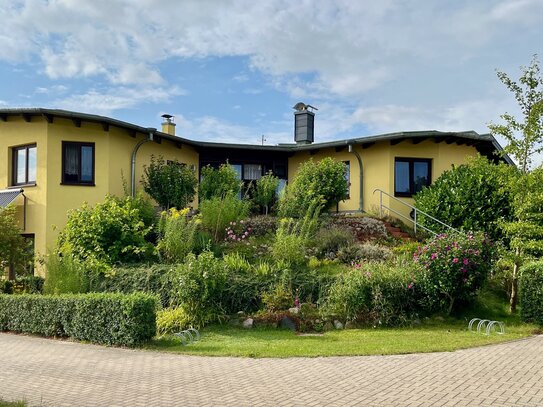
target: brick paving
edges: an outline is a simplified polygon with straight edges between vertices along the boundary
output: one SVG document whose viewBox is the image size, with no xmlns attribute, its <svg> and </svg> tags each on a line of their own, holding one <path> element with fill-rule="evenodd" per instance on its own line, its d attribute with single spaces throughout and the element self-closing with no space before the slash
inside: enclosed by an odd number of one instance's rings
<svg viewBox="0 0 543 407">
<path fill-rule="evenodd" d="M 26 400 L 30 406 L 346 406 L 543 406 L 543 335 L 508 343 L 446 353 L 418 354 L 391 356 L 268 359 L 252 359 L 221 357 L 199 357 L 112 348 L 9 334 L 0 334 L 0 398 L 7 400 Z"/>
</svg>

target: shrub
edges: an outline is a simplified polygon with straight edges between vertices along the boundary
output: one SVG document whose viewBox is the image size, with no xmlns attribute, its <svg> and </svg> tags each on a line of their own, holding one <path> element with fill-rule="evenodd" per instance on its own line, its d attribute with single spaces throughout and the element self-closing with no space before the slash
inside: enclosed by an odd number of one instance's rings
<svg viewBox="0 0 543 407">
<path fill-rule="evenodd" d="M 44 278 L 37 276 L 23 276 L 21 277 L 17 277 L 15 281 L 17 289 L 16 292 L 19 293 L 38 294 L 42 293 L 44 284 Z"/>
<path fill-rule="evenodd" d="M 348 194 L 348 183 L 345 175 L 346 167 L 344 163 L 328 157 L 314 163 L 312 159 L 301 164 L 297 174 L 291 184 L 287 186 L 279 201 L 279 212 L 281 217 L 298 217 L 303 215 L 306 209 L 317 201 L 323 205 L 323 209 L 327 210 L 333 207 L 339 202 L 347 198 Z"/>
<path fill-rule="evenodd" d="M 166 262 L 173 263 L 181 262 L 194 248 L 196 244 L 196 233 L 199 222 L 196 218 L 188 219 L 188 208 L 179 211 L 172 207 L 169 211 L 162 213 L 159 225 L 159 230 L 160 238 L 157 247 L 159 254 Z"/>
<path fill-rule="evenodd" d="M 190 328 L 190 317 L 188 316 L 183 308 L 168 308 L 157 311 L 156 321 L 157 325 L 157 335 L 160 336 L 177 333 L 183 330 Z"/>
<path fill-rule="evenodd" d="M 249 218 L 245 222 L 246 226 L 251 228 L 251 233 L 254 237 L 258 237 L 263 236 L 270 234 L 275 234 L 277 229 L 277 218 L 272 216 L 254 216 Z"/>
<path fill-rule="evenodd" d="M 414 261 L 422 266 L 423 271 L 420 275 L 417 284 L 424 295 L 423 303 L 428 310 L 445 310 L 449 315 L 456 301 L 460 300 L 465 301 L 474 297 L 478 289 L 482 286 L 490 271 L 494 260 L 494 249 L 492 244 L 488 241 L 482 233 L 465 235 L 461 234 L 439 235 L 420 248 L 413 255 Z"/>
<path fill-rule="evenodd" d="M 21 231 L 16 220 L 16 208 L 12 205 L 5 207 L 0 207 L 0 270 L 3 270 L 9 266 L 13 266 L 16 269 L 24 269 L 25 262 L 27 264 L 26 244 L 25 239 L 20 235 Z"/>
<path fill-rule="evenodd" d="M 69 254 L 62 256 L 57 253 L 51 253 L 45 258 L 46 278 L 43 287 L 44 292 L 48 294 L 53 294 L 84 293 L 88 291 L 88 284 L 87 271 L 85 265 Z"/>
<path fill-rule="evenodd" d="M 176 208 L 181 209 L 187 207 L 195 197 L 197 184 L 197 178 L 194 170 L 176 160 L 166 162 L 162 156 L 155 158 L 152 154 L 149 166 L 144 166 L 144 173 L 141 181 L 144 187 L 145 192 L 150 196 L 164 209 Z"/>
<path fill-rule="evenodd" d="M 13 283 L 12 281 L 1 278 L 0 279 L 0 294 L 12 294 L 13 292 Z"/>
<path fill-rule="evenodd" d="M 197 256 L 189 254 L 184 263 L 177 266 L 174 284 L 174 294 L 172 306 L 182 307 L 190 318 L 190 322 L 197 328 L 211 322 L 220 322 L 228 312 L 226 305 L 228 301 L 226 297 L 228 278 L 228 273 L 224 262 L 214 257 L 213 252 L 207 251 Z"/>
<path fill-rule="evenodd" d="M 0 295 L 0 330 L 37 334 L 48 336 L 66 336 L 76 339 L 89 341 L 100 344 L 132 346 L 140 344 L 151 339 L 156 334 L 156 297 L 140 293 L 130 295 L 110 294 L 48 295 L 36 295 L 26 294 L 14 296 Z"/>
<path fill-rule="evenodd" d="M 270 172 L 256 181 L 256 186 L 254 191 L 254 195 L 253 199 L 255 203 L 263 207 L 264 207 L 264 213 L 267 215 L 271 206 L 275 200 L 277 188 L 279 184 L 279 178 L 275 176 Z"/>
<path fill-rule="evenodd" d="M 247 239 L 251 236 L 252 228 L 246 224 L 245 220 L 241 219 L 239 222 L 233 221 L 226 227 L 225 232 L 225 236 L 224 240 L 231 242 L 238 242 L 243 241 Z"/>
<path fill-rule="evenodd" d="M 211 200 L 215 198 L 224 198 L 228 195 L 238 196 L 241 189 L 241 182 L 235 169 L 230 164 L 223 164 L 217 170 L 208 165 L 201 169 L 201 179 L 199 187 L 199 199 L 202 201 L 207 200 Z"/>
<path fill-rule="evenodd" d="M 274 312 L 279 311 L 287 310 L 293 307 L 295 299 L 291 291 L 286 288 L 283 284 L 278 284 L 270 291 L 266 292 L 262 294 L 262 301 L 264 305 L 266 310 Z"/>
<path fill-rule="evenodd" d="M 281 219 L 272 248 L 272 254 L 275 260 L 279 263 L 284 263 L 289 266 L 295 266 L 303 264 L 306 262 L 305 256 L 308 243 L 314 236 L 318 227 L 318 218 L 321 208 L 314 201 L 307 209 L 303 218 L 296 220 L 291 218 Z"/>
<path fill-rule="evenodd" d="M 396 265 L 368 263 L 363 265 L 358 265 L 338 278 L 336 282 L 331 286 L 327 302 L 325 306 L 326 312 L 340 319 L 374 325 L 398 325 L 407 321 L 416 309 L 415 295 L 412 283 L 414 271 L 407 267 L 401 267 Z"/>
<path fill-rule="evenodd" d="M 200 205 L 201 219 L 203 228 L 210 232 L 215 242 L 224 239 L 226 229 L 232 222 L 236 222 L 248 216 L 249 210 L 249 202 L 240 199 L 232 193 L 228 193 L 223 197 L 215 197 L 202 201 Z"/>
<path fill-rule="evenodd" d="M 543 325 L 543 261 L 536 261 L 528 264 L 521 269 L 520 285 L 521 309 L 521 319 L 526 322 L 530 322 Z"/>
<path fill-rule="evenodd" d="M 361 261 L 382 262 L 388 260 L 392 257 L 392 253 L 389 248 L 379 245 L 367 242 L 366 243 L 347 246 L 340 249 L 337 254 L 337 257 L 339 261 L 345 264 L 353 264 Z"/>
<path fill-rule="evenodd" d="M 171 301 L 172 293 L 176 288 L 172 286 L 176 280 L 176 265 L 171 265 L 153 264 L 151 265 L 136 265 L 121 267 L 115 267 L 110 269 L 105 273 L 101 273 L 90 272 L 87 274 L 89 283 L 89 290 L 95 292 L 118 292 L 128 294 L 136 292 L 143 292 L 154 295 L 160 298 L 163 307 L 168 307 Z"/>
<path fill-rule="evenodd" d="M 354 243 L 354 236 L 349 230 L 335 226 L 327 227 L 319 229 L 315 237 L 315 244 L 314 246 L 317 256 L 321 258 L 326 257 L 332 259 L 336 257 L 339 250 Z"/>
<path fill-rule="evenodd" d="M 430 187 L 422 189 L 414 198 L 416 207 L 445 223 L 455 228 L 463 230 L 478 230 L 486 232 L 494 241 L 502 238 L 503 234 L 500 227 L 500 222 L 511 220 L 512 214 L 511 202 L 512 198 L 508 185 L 516 175 L 516 167 L 504 164 L 495 165 L 481 156 L 464 164 L 444 172 Z M 435 232 L 448 232 L 444 227 L 423 216 L 419 215 L 417 220 Z"/>
<path fill-rule="evenodd" d="M 66 228 L 59 233 L 58 246 L 59 251 L 65 254 L 71 254 L 76 260 L 83 261 L 88 259 L 108 265 L 124 262 L 138 262 L 150 256 L 153 252 L 153 246 L 145 240 L 152 227 L 145 225 L 139 207 L 141 203 L 132 197 L 119 198 L 112 196 L 107 196 L 104 202 L 91 207 L 85 204 L 80 208 L 69 212 Z"/>
</svg>

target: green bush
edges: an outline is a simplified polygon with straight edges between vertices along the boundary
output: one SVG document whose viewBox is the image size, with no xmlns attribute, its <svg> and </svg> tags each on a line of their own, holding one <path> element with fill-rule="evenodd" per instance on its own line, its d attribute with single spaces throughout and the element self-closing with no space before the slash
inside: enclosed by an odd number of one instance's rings
<svg viewBox="0 0 543 407">
<path fill-rule="evenodd" d="M 17 288 L 17 293 L 39 294 L 42 293 L 44 284 L 44 278 L 37 276 L 23 276 L 21 277 L 17 277 L 15 281 Z"/>
<path fill-rule="evenodd" d="M 253 216 L 249 218 L 245 221 L 247 227 L 251 229 L 251 235 L 255 237 L 265 236 L 271 234 L 275 234 L 277 229 L 277 218 L 273 216 L 268 216 L 262 215 L 260 216 Z"/>
<path fill-rule="evenodd" d="M 493 240 L 499 240 L 504 236 L 499 223 L 512 220 L 512 198 L 511 189 L 507 187 L 517 174 L 515 166 L 503 164 L 496 165 L 481 156 L 464 164 L 444 172 L 440 176 L 430 187 L 424 189 L 415 195 L 415 206 L 419 209 L 455 228 L 468 231 L 473 230 L 485 231 Z M 447 232 L 446 228 L 421 215 L 416 219 L 435 232 Z"/>
<path fill-rule="evenodd" d="M 188 316 L 183 308 L 168 308 L 157 311 L 157 335 L 160 336 L 177 333 L 183 330 L 187 329 L 191 327 L 190 321 L 190 317 Z"/>
<path fill-rule="evenodd" d="M 116 292 L 128 294 L 138 292 L 143 292 L 154 295 L 160 298 L 163 307 L 169 307 L 171 300 L 173 285 L 176 280 L 176 265 L 171 265 L 154 264 L 152 265 L 137 265 L 112 268 L 105 273 L 95 273 L 91 272 L 88 274 L 89 290 L 95 292 Z"/>
<path fill-rule="evenodd" d="M 414 261 L 422 267 L 422 271 L 417 281 L 417 287 L 423 294 L 423 304 L 428 311 L 437 310 L 443 310 L 450 314 L 456 301 L 467 301 L 473 298 L 485 281 L 491 270 L 495 254 L 494 247 L 488 239 L 481 233 L 476 234 L 454 234 L 448 235 L 442 234 L 435 237 L 416 251 L 413 256 Z"/>
<path fill-rule="evenodd" d="M 338 251 L 342 248 L 352 245 L 355 240 L 354 235 L 347 229 L 334 226 L 328 226 L 319 229 L 315 237 L 315 242 L 314 246 L 316 253 L 319 258 L 327 257 L 332 259 L 336 257 Z"/>
<path fill-rule="evenodd" d="M 240 199 L 232 193 L 228 193 L 222 197 L 214 197 L 204 200 L 200 204 L 200 208 L 202 227 L 209 232 L 210 232 L 215 242 L 221 241 L 225 237 L 226 229 L 231 222 L 235 222 L 248 216 L 250 203 Z"/>
<path fill-rule="evenodd" d="M 331 287 L 325 307 L 326 312 L 342 320 L 353 321 L 365 324 L 390 326 L 403 324 L 416 312 L 416 299 L 414 291 L 413 282 L 415 272 L 411 268 L 383 263 L 368 263 L 363 265 L 358 265 L 345 274 L 341 275 Z"/>
<path fill-rule="evenodd" d="M 282 284 L 277 284 L 273 289 L 269 291 L 262 294 L 262 301 L 264 306 L 266 310 L 271 312 L 288 310 L 290 308 L 294 307 L 294 301 L 295 299 L 291 291 Z"/>
<path fill-rule="evenodd" d="M 188 209 L 179 211 L 172 207 L 169 211 L 162 213 L 159 225 L 160 238 L 157 247 L 160 256 L 168 263 L 175 263 L 182 262 L 187 255 L 192 252 L 196 245 L 196 232 L 199 224 L 199 220 L 195 218 L 191 219 L 188 218 Z"/>
<path fill-rule="evenodd" d="M 14 267 L 16 271 L 20 269 L 24 269 L 26 264 L 28 263 L 28 257 L 26 251 L 26 243 L 24 238 L 20 235 L 21 231 L 16 220 L 16 208 L 10 205 L 6 207 L 0 207 L 0 271 L 10 266 Z"/>
<path fill-rule="evenodd" d="M 53 294 L 84 293 L 88 291 L 88 279 L 86 266 L 82 262 L 77 260 L 69 254 L 63 256 L 57 253 L 51 253 L 45 257 L 46 278 L 43 287 L 43 291 L 48 294 Z"/>
<path fill-rule="evenodd" d="M 346 167 L 344 163 L 328 157 L 316 162 L 311 159 L 301 164 L 299 169 L 292 183 L 287 186 L 279 201 L 279 212 L 281 217 L 296 217 L 303 216 L 307 208 L 317 202 L 323 205 L 323 209 L 327 210 L 334 207 L 337 203 L 347 198 L 348 194 L 348 183 L 345 175 Z"/>
<path fill-rule="evenodd" d="M 1 278 L 0 279 L 0 294 L 12 294 L 13 292 L 13 283 L 12 281 Z"/>
<path fill-rule="evenodd" d="M 199 186 L 199 197 L 200 201 L 209 200 L 216 198 L 224 198 L 228 195 L 238 196 L 241 189 L 241 182 L 235 169 L 230 164 L 223 164 L 217 170 L 210 166 L 206 166 L 201 169 L 201 180 Z"/>
<path fill-rule="evenodd" d="M 91 207 L 85 204 L 80 208 L 69 212 L 67 224 L 64 229 L 60 232 L 58 242 L 58 250 L 65 254 L 70 254 L 79 261 L 91 261 L 108 265 L 123 263 L 137 262 L 148 258 L 153 252 L 153 246 L 145 239 L 153 227 L 145 224 L 141 209 L 141 200 L 129 197 L 119 198 L 112 196 L 107 196 L 104 202 Z"/>
<path fill-rule="evenodd" d="M 151 160 L 149 166 L 144 166 L 144 173 L 142 177 L 142 182 L 145 192 L 150 196 L 165 210 L 172 208 L 182 209 L 188 206 L 195 197 L 197 184 L 197 178 L 194 170 L 176 160 L 166 162 L 162 156 L 157 157 L 151 156 Z"/>
<path fill-rule="evenodd" d="M 207 251 L 197 256 L 189 254 L 184 263 L 177 266 L 175 280 L 173 284 L 174 295 L 172 301 L 172 306 L 183 308 L 195 327 L 201 327 L 210 322 L 219 322 L 229 313 L 226 305 L 228 301 L 227 295 L 228 271 L 223 261 L 214 257 L 213 252 Z"/>
<path fill-rule="evenodd" d="M 85 340 L 100 344 L 130 346 L 138 345 L 151 339 L 156 334 L 156 297 L 140 293 L 131 295 L 113 294 L 46 295 L 0 295 L 0 330 L 44 335 L 49 336 L 65 336 L 80 340 Z"/>
<path fill-rule="evenodd" d="M 253 199 L 256 204 L 262 206 L 266 215 L 270 212 L 270 209 L 275 200 L 277 188 L 279 184 L 279 179 L 270 172 L 262 177 L 256 181 L 256 186 L 254 191 L 254 195 Z"/>
<path fill-rule="evenodd" d="M 543 261 L 536 261 L 528 264 L 521 269 L 520 287 L 521 309 L 521 319 L 526 322 L 537 323 L 535 324 L 543 325 Z"/>
<path fill-rule="evenodd" d="M 367 242 L 362 244 L 355 244 L 341 248 L 337 253 L 337 259 L 344 264 L 351 264 L 363 261 L 381 262 L 389 260 L 392 256 L 391 250 L 385 246 L 378 245 L 370 242 Z"/>
</svg>

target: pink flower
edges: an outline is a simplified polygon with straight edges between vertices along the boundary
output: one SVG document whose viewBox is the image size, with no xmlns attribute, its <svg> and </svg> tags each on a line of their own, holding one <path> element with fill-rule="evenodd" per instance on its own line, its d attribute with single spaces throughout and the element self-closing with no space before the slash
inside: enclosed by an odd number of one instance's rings
<svg viewBox="0 0 543 407">
<path fill-rule="evenodd" d="M 456 264 L 457 263 L 459 262 L 459 259 L 457 258 L 453 258 L 452 262 Z"/>
<path fill-rule="evenodd" d="M 470 264 L 469 263 L 468 259 L 466 258 L 463 259 L 463 264 L 466 265 Z"/>
<path fill-rule="evenodd" d="M 413 283 L 411 283 L 408 285 L 408 289 L 412 289 L 413 287 Z"/>
<path fill-rule="evenodd" d="M 431 260 L 434 260 L 438 257 L 437 253 L 432 253 L 431 256 Z"/>
</svg>

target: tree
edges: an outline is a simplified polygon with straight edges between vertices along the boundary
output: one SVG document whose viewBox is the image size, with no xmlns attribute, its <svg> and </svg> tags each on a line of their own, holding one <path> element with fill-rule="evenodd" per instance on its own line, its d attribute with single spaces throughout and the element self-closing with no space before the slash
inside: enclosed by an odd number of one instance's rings
<svg viewBox="0 0 543 407">
<path fill-rule="evenodd" d="M 194 171 L 187 166 L 175 160 L 166 162 L 162 156 L 157 157 L 151 156 L 151 161 L 149 165 L 144 167 L 144 173 L 142 178 L 142 182 L 145 192 L 155 200 L 162 208 L 167 210 L 172 207 L 179 209 L 187 207 L 194 198 L 196 193 L 197 179 Z"/>
<path fill-rule="evenodd" d="M 317 201 L 320 201 L 324 210 L 330 209 L 348 197 L 348 182 L 345 176 L 346 167 L 344 163 L 328 157 L 316 162 L 311 159 L 301 164 L 298 172 L 291 184 L 287 187 L 280 200 L 280 212 L 282 216 L 302 216 L 309 207 Z"/>
<path fill-rule="evenodd" d="M 273 202 L 276 196 L 276 191 L 279 184 L 279 179 L 270 172 L 256 181 L 256 187 L 254 193 L 254 201 L 259 205 L 265 208 L 265 214 L 267 215 L 269 211 L 269 208 Z"/>
<path fill-rule="evenodd" d="M 519 119 L 510 114 L 506 113 L 501 116 L 505 124 L 490 124 L 489 128 L 493 135 L 504 137 L 508 143 L 503 152 L 512 155 L 517 162 L 522 177 L 509 186 L 515 192 L 514 207 L 515 219 L 511 222 L 504 223 L 504 230 L 511 238 L 510 247 L 514 252 L 513 259 L 512 280 L 510 303 L 511 312 L 515 312 L 518 300 L 518 286 L 519 270 L 529 252 L 529 247 L 542 238 L 539 231 L 541 220 L 533 216 L 539 205 L 541 185 L 534 181 L 540 174 L 528 175 L 533 163 L 533 155 L 543 152 L 543 78 L 540 71 L 538 58 L 535 54 L 529 66 L 521 68 L 522 72 L 518 82 L 511 80 L 507 74 L 498 71 L 497 76 L 515 96 L 523 117 Z"/>
<path fill-rule="evenodd" d="M 16 209 L 13 205 L 8 207 L 0 208 L 0 269 L 2 270 L 7 267 L 11 266 L 15 268 L 24 267 L 26 257 L 26 244 L 25 240 L 20 234 L 21 232 L 16 220 L 15 213 Z"/>
<path fill-rule="evenodd" d="M 215 197 L 222 198 L 229 194 L 238 195 L 241 189 L 241 182 L 235 169 L 230 164 L 223 164 L 217 169 L 215 169 L 209 165 L 202 168 L 201 173 L 201 179 L 199 187 L 199 197 L 201 201 L 211 199 Z"/>
</svg>

